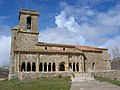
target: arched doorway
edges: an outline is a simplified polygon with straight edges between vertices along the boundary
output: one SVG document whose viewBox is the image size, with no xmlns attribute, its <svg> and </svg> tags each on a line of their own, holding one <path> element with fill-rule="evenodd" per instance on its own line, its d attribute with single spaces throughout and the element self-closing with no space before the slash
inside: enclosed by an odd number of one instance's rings
<svg viewBox="0 0 120 90">
<path fill-rule="evenodd" d="M 62 61 L 59 65 L 59 71 L 65 71 L 65 63 L 63 62 Z"/>
</svg>

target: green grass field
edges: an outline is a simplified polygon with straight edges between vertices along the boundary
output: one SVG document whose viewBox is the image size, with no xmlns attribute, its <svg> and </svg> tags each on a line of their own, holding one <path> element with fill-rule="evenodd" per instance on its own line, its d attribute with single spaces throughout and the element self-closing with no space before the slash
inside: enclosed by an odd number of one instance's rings
<svg viewBox="0 0 120 90">
<path fill-rule="evenodd" d="M 99 77 L 95 77 L 95 79 L 101 82 L 104 82 L 102 81 L 107 82 L 108 82 L 115 85 L 120 86 L 120 81 L 115 80 L 111 80 L 107 78 Z"/>
<path fill-rule="evenodd" d="M 70 78 L 68 77 L 66 78 L 41 78 L 37 80 L 27 81 L 20 81 L 19 79 L 15 79 L 8 81 L 9 80 L 0 81 L 0 90 L 69 90 L 71 86 L 71 83 L 69 82 Z"/>
</svg>

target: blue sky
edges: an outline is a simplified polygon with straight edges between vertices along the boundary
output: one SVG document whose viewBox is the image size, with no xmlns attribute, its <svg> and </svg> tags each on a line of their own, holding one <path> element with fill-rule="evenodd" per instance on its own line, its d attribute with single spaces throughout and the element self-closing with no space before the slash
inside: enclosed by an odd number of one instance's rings
<svg viewBox="0 0 120 90">
<path fill-rule="evenodd" d="M 40 15 L 39 18 L 39 33 L 40 33 L 39 37 L 39 41 L 49 42 L 54 43 L 63 43 L 77 45 L 87 45 L 99 47 L 104 47 L 109 49 L 111 56 L 112 54 L 112 48 L 116 47 L 120 48 L 119 46 L 120 40 L 120 0 L 0 0 L 0 12 L 1 10 L 0 17 L 0 66 L 3 65 L 7 65 L 9 64 L 9 60 L 11 33 L 11 28 L 15 26 L 15 25 L 19 25 L 18 17 L 19 11 L 21 8 L 26 9 L 39 10 Z"/>
</svg>

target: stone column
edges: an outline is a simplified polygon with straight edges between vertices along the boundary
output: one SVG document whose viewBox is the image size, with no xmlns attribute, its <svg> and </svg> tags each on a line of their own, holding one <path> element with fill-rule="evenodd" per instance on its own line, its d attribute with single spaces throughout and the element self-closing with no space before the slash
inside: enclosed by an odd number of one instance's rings
<svg viewBox="0 0 120 90">
<path fill-rule="evenodd" d="M 54 64 L 51 62 L 51 73 L 53 70 L 52 65 Z"/>
<path fill-rule="evenodd" d="M 15 73 L 17 69 L 17 62 L 16 57 L 16 53 L 14 53 L 15 55 L 14 59 L 15 61 L 14 68 L 15 66 Z"/>
<path fill-rule="evenodd" d="M 36 72 L 39 72 L 39 54 L 38 52 L 37 57 L 36 68 Z"/>
<path fill-rule="evenodd" d="M 20 52 L 18 52 L 18 58 L 17 69 L 18 67 L 17 71 L 19 72 L 20 71 L 19 67 L 20 69 L 20 63 L 19 65 L 20 59 Z"/>
<path fill-rule="evenodd" d="M 32 62 L 30 62 L 31 70 L 32 72 Z"/>
<path fill-rule="evenodd" d="M 84 57 L 82 56 L 81 64 L 82 70 L 83 73 L 84 71 Z"/>
<path fill-rule="evenodd" d="M 27 71 L 27 62 L 25 62 L 25 71 Z"/>
<path fill-rule="evenodd" d="M 42 62 L 42 72 L 44 72 L 44 62 Z"/>
<path fill-rule="evenodd" d="M 49 63 L 45 63 L 47 64 L 47 69 L 46 67 L 48 73 L 48 67 Z"/>
<path fill-rule="evenodd" d="M 55 67 L 57 73 L 58 71 L 58 65 L 55 61 Z"/>
</svg>

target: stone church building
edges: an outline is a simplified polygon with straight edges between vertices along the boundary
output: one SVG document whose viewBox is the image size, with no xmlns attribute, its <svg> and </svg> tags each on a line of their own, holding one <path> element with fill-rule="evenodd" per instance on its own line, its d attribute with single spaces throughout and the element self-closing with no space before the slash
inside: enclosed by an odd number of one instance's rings
<svg viewBox="0 0 120 90">
<path fill-rule="evenodd" d="M 91 46 L 79 46 L 63 44 L 58 44 L 43 42 L 38 42 L 38 37 L 39 33 L 38 28 L 38 20 L 39 14 L 37 11 L 29 10 L 20 10 L 19 13 L 19 25 L 15 26 L 12 30 L 11 50 L 10 55 L 10 60 L 9 79 L 10 79 L 14 77 L 23 78 L 21 79 L 32 78 L 37 78 L 43 76 L 47 77 L 50 76 L 58 76 L 56 75 L 68 76 L 69 74 L 69 72 L 76 73 L 86 73 L 92 70 L 111 70 L 109 57 L 108 53 L 108 49 L 103 48 L 99 48 Z"/>
</svg>

